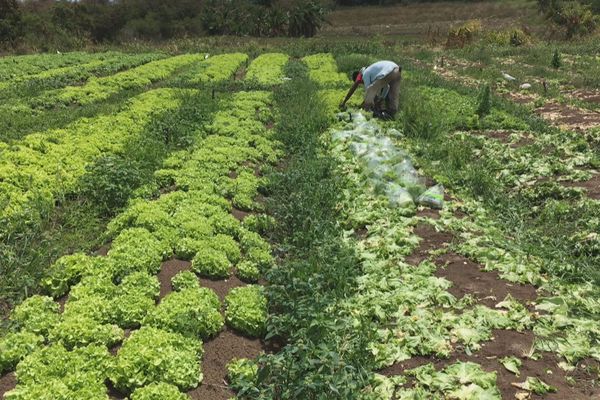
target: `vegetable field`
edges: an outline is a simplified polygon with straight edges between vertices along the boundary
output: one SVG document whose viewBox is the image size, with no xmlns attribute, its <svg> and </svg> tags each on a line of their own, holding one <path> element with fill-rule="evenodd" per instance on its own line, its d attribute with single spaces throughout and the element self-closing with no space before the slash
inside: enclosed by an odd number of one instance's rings
<svg viewBox="0 0 600 400">
<path fill-rule="evenodd" d="M 593 83 L 580 74 L 556 69 L 550 87 L 521 88 L 519 84 L 535 78 L 538 68 L 524 68 L 517 84 L 503 80 L 494 56 L 488 56 L 485 68 L 471 68 L 477 56 L 460 50 L 442 58 L 433 51 L 319 42 L 257 49 L 256 44 L 216 54 L 76 53 L 0 57 L 0 311 L 0 394 L 6 400 L 205 399 L 590 399 L 600 397 L 600 121 Z M 359 108 L 362 92 L 355 95 L 346 112 L 338 111 L 355 69 L 391 56 L 403 65 L 400 112 L 395 120 L 382 122 Z M 524 54 L 516 54 L 511 65 L 534 63 Z M 573 62 L 596 68 L 587 57 L 573 58 Z"/>
</svg>

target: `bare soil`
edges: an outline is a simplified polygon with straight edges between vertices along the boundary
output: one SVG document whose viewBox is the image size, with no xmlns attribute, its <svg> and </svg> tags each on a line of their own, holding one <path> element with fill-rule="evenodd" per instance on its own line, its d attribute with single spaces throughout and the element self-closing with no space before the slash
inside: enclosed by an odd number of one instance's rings
<svg viewBox="0 0 600 400">
<path fill-rule="evenodd" d="M 219 298 L 222 302 L 231 289 L 247 285 L 235 276 L 231 276 L 228 280 L 212 280 L 208 279 L 200 278 L 200 282 L 202 287 L 206 287 L 214 290 L 217 294 Z"/>
<path fill-rule="evenodd" d="M 418 248 L 409 256 L 405 259 L 407 263 L 416 266 L 429 257 L 430 251 L 446 247 L 455 238 L 452 234 L 445 232 L 438 232 L 432 225 L 423 223 L 416 226 L 413 233 L 422 238 Z"/>
<path fill-rule="evenodd" d="M 237 209 L 238 208 L 233 208 L 231 212 L 231 213 L 234 217 L 240 221 L 243 221 L 247 216 L 252 214 L 252 213 Z"/>
<path fill-rule="evenodd" d="M 254 358 L 264 352 L 264 348 L 260 340 L 246 338 L 228 329 L 226 329 L 215 338 L 209 341 L 204 344 L 204 355 L 202 364 L 204 377 L 202 384 L 197 388 L 187 393 L 193 400 L 228 400 L 236 395 L 228 388 L 226 379 L 227 373 L 226 365 L 232 360 L 238 358 Z"/>
<path fill-rule="evenodd" d="M 171 283 L 171 279 L 177 274 L 182 271 L 191 270 L 191 262 L 176 259 L 172 259 L 162 263 L 160 273 L 159 271 L 158 277 L 160 284 L 160 295 L 159 295 L 161 299 L 173 291 Z"/>
<path fill-rule="evenodd" d="M 5 374 L 0 377 L 0 398 L 3 398 L 4 394 L 11 390 L 15 388 L 17 382 L 16 381 L 16 376 L 14 372 L 10 372 L 6 374 Z"/>
<path fill-rule="evenodd" d="M 244 80 L 247 72 L 247 70 L 245 66 L 242 66 L 236 71 L 234 76 L 234 80 L 239 81 L 240 81 Z"/>
<path fill-rule="evenodd" d="M 567 92 L 568 95 L 579 100 L 591 103 L 600 104 L 600 90 L 578 89 L 571 91 Z"/>
<path fill-rule="evenodd" d="M 566 186 L 571 187 L 579 187 L 585 189 L 588 197 L 596 200 L 600 200 L 600 174 L 597 174 L 587 181 L 577 182 L 571 181 L 562 183 Z"/>
<path fill-rule="evenodd" d="M 435 220 L 439 219 L 440 217 L 439 210 L 432 209 L 428 208 L 423 208 L 422 210 L 418 210 L 416 214 L 417 217 L 428 218 Z"/>
<path fill-rule="evenodd" d="M 462 353 L 453 353 L 449 359 L 441 359 L 434 357 L 414 357 L 409 360 L 395 364 L 382 370 L 381 373 L 387 376 L 391 376 L 400 374 L 407 370 L 432 362 L 438 371 L 458 361 L 479 363 L 485 371 L 497 373 L 497 384 L 503 399 L 515 399 L 515 395 L 522 391 L 511 384 L 522 382 L 528 377 L 536 377 L 557 389 L 557 393 L 550 393 L 543 396 L 532 394 L 530 399 L 551 399 L 555 400 L 576 399 L 596 399 L 600 391 L 592 386 L 594 378 L 592 374 L 584 374 L 580 376 L 573 376 L 577 381 L 577 387 L 569 386 L 566 381 L 568 374 L 557 366 L 558 361 L 554 355 L 547 353 L 543 354 L 541 359 L 535 360 L 527 358 L 535 340 L 532 331 L 519 332 L 508 330 L 494 330 L 492 340 L 484 343 L 481 349 L 470 356 Z M 522 363 L 518 377 L 504 368 L 499 360 L 507 356 L 514 356 L 520 358 Z"/>
<path fill-rule="evenodd" d="M 530 137 L 526 136 L 522 136 L 517 142 L 511 143 L 510 142 L 511 139 L 510 136 L 512 133 L 511 131 L 499 130 L 491 130 L 489 131 L 484 131 L 478 132 L 482 135 L 490 138 L 495 139 L 503 143 L 510 143 L 511 148 L 518 148 L 524 146 L 530 145 L 534 143 L 534 140 Z"/>
<path fill-rule="evenodd" d="M 566 105 L 553 102 L 550 102 L 535 110 L 536 114 L 549 121 L 556 126 L 567 129 L 580 131 L 584 131 L 600 125 L 600 113 L 592 111 L 577 108 Z"/>
<path fill-rule="evenodd" d="M 471 294 L 481 303 L 492 308 L 509 294 L 514 298 L 526 305 L 536 300 L 537 294 L 535 287 L 531 285 L 513 284 L 501 279 L 496 271 L 482 271 L 481 266 L 462 256 L 452 252 L 440 256 L 435 262 L 442 267 L 435 272 L 436 276 L 445 278 L 454 284 L 448 291 L 456 297 L 461 299 L 464 295 Z"/>
</svg>

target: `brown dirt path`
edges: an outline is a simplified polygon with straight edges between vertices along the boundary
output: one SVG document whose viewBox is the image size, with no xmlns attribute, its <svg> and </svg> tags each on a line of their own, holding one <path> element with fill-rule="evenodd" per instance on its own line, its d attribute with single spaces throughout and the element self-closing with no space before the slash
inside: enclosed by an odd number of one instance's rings
<svg viewBox="0 0 600 400">
<path fill-rule="evenodd" d="M 552 353 L 544 353 L 540 359 L 534 360 L 527 357 L 532 353 L 535 337 L 532 331 L 517 332 L 510 330 L 494 330 L 491 340 L 482 344 L 482 348 L 471 355 L 464 354 L 459 348 L 447 359 L 439 359 L 433 356 L 429 357 L 417 356 L 403 362 L 397 363 L 380 371 L 383 375 L 390 376 L 401 374 L 405 371 L 431 362 L 439 370 L 457 361 L 470 361 L 480 364 L 484 370 L 497 373 L 497 384 L 503 399 L 515 399 L 517 394 L 524 392 L 512 384 L 522 382 L 528 377 L 536 377 L 556 388 L 558 392 L 540 396 L 532 394 L 526 399 L 550 399 L 554 400 L 571 399 L 600 399 L 600 390 L 595 383 L 597 379 L 592 370 L 580 368 L 570 373 L 558 368 L 558 358 Z M 500 278 L 496 271 L 484 271 L 482 266 L 463 256 L 450 251 L 444 253 L 433 260 L 439 267 L 435 275 L 453 282 L 449 292 L 459 299 L 468 294 L 474 296 L 478 303 L 492 308 L 509 294 L 530 309 L 537 296 L 536 288 L 531 285 L 513 284 Z M 437 232 L 433 226 L 426 223 L 418 223 L 413 232 L 423 239 L 420 244 L 407 259 L 409 263 L 416 266 L 425 259 L 430 257 L 431 251 L 446 247 L 458 238 L 448 232 Z M 507 356 L 517 356 L 522 362 L 519 378 L 506 369 L 498 360 Z M 420 217 L 439 218 L 439 212 L 432 210 L 423 210 L 416 214 Z M 575 386 L 568 385 L 569 378 L 578 382 Z M 588 360 L 587 363 L 597 367 L 600 363 Z"/>
<path fill-rule="evenodd" d="M 554 102 L 549 102 L 535 110 L 536 114 L 559 128 L 578 131 L 585 131 L 592 128 L 600 126 L 600 113 L 593 111 L 577 108 L 567 105 Z"/>
</svg>

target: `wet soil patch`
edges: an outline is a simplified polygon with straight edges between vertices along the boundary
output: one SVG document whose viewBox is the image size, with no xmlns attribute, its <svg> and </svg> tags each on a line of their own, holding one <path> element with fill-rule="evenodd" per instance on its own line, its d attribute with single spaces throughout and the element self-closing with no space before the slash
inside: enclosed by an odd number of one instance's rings
<svg viewBox="0 0 600 400">
<path fill-rule="evenodd" d="M 172 259 L 162 263 L 160 273 L 159 271 L 158 277 L 160 284 L 160 299 L 164 298 L 167 294 L 171 293 L 173 290 L 171 283 L 171 279 L 178 273 L 182 271 L 186 271 L 191 269 L 191 262 L 176 259 Z"/>
<path fill-rule="evenodd" d="M 556 103 L 548 103 L 541 107 L 535 110 L 536 114 L 549 121 L 555 125 L 569 129 L 583 131 L 596 126 L 600 125 L 600 113 L 576 108 L 562 104 Z"/>
<path fill-rule="evenodd" d="M 227 373 L 227 364 L 232 360 L 236 358 L 255 358 L 264 351 L 261 341 L 257 339 L 250 339 L 239 335 L 229 329 L 225 329 L 218 336 L 204 344 L 204 353 L 202 365 L 202 371 L 204 375 L 203 381 L 199 387 L 189 392 L 188 395 L 195 400 L 227 400 L 234 397 L 234 393 L 228 388 L 226 379 Z"/>
<path fill-rule="evenodd" d="M 405 259 L 407 263 L 416 266 L 429 257 L 430 251 L 444 247 L 449 243 L 451 243 L 454 238 L 452 234 L 445 232 L 439 232 L 430 224 L 421 223 L 415 227 L 413 233 L 422 238 L 420 244 L 410 256 Z"/>
<path fill-rule="evenodd" d="M 586 193 L 588 197 L 596 200 L 600 200 L 600 174 L 597 174 L 587 181 L 575 182 L 574 181 L 564 182 L 563 184 L 568 187 L 577 187 L 585 189 Z"/>
<path fill-rule="evenodd" d="M 235 276 L 231 276 L 228 280 L 212 280 L 208 279 L 200 278 L 200 283 L 202 287 L 206 287 L 214 290 L 217 294 L 219 298 L 222 302 L 231 289 L 247 285 Z"/>
<path fill-rule="evenodd" d="M 4 394 L 9 391 L 15 388 L 17 382 L 16 380 L 16 376 L 14 372 L 10 372 L 10 373 L 5 374 L 0 377 L 0 398 L 4 398 Z"/>
<path fill-rule="evenodd" d="M 526 305 L 535 300 L 537 296 L 535 287 L 531 285 L 513 284 L 501 279 L 497 271 L 483 271 L 479 265 L 464 257 L 455 253 L 448 253 L 441 256 L 434 262 L 441 267 L 435 273 L 436 276 L 445 278 L 454 284 L 448 291 L 456 297 L 461 299 L 464 295 L 471 294 L 483 304 L 492 308 L 509 294 L 514 298 Z"/>
</svg>

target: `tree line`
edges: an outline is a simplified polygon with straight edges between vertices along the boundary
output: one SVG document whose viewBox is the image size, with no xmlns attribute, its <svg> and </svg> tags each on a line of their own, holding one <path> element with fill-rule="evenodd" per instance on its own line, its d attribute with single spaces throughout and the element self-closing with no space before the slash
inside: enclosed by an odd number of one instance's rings
<svg viewBox="0 0 600 400">
<path fill-rule="evenodd" d="M 0 47 L 7 48 L 22 45 L 42 50 L 49 48 L 75 48 L 87 43 L 121 42 L 140 39 L 147 40 L 162 40 L 171 38 L 210 35 L 296 36 L 314 36 L 323 23 L 330 4 L 320 0 L 302 0 L 296 1 L 276 0 L 79 0 L 0 0 Z"/>
</svg>

